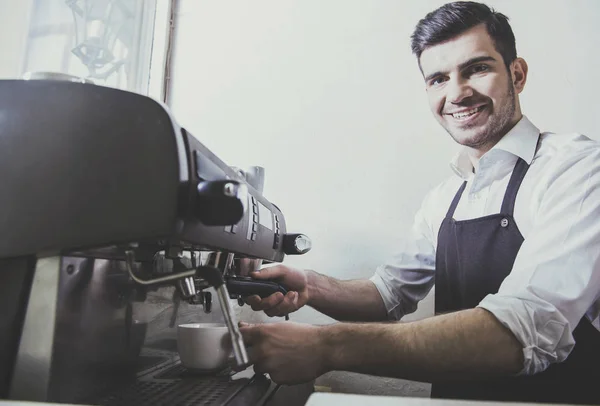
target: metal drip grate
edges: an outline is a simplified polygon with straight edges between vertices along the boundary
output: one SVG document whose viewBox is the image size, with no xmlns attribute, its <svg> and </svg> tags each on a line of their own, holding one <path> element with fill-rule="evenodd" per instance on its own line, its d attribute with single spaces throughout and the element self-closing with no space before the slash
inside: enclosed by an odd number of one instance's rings
<svg viewBox="0 0 600 406">
<path fill-rule="evenodd" d="M 231 370 L 227 368 L 217 374 L 204 374 L 188 370 L 179 363 L 175 362 L 156 369 L 152 368 L 149 373 L 138 376 L 138 380 L 118 389 L 107 392 L 88 403 L 96 405 L 115 406 L 178 406 L 223 405 L 229 402 L 248 385 L 254 380 L 250 379 L 231 380 Z"/>
<path fill-rule="evenodd" d="M 159 373 L 154 376 L 154 379 L 172 379 L 212 377 L 212 378 L 219 377 L 225 377 L 230 376 L 234 373 L 231 368 L 226 368 L 216 373 L 211 371 L 212 372 L 191 371 L 186 368 L 180 364 L 176 364 Z"/>
<path fill-rule="evenodd" d="M 139 381 L 134 384 L 100 399 L 94 403 L 99 405 L 116 406 L 131 406 L 162 405 L 176 406 L 199 405 L 215 405 L 226 404 L 241 388 L 245 386 L 246 382 L 225 381 L 214 378 L 201 378 L 197 379 L 186 379 L 174 381 Z"/>
</svg>

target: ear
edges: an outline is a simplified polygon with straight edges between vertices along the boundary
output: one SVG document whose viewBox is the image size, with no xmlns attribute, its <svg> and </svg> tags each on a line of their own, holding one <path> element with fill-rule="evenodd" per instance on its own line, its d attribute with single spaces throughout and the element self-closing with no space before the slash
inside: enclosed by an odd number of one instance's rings
<svg viewBox="0 0 600 406">
<path fill-rule="evenodd" d="M 511 70 L 512 83 L 515 89 L 517 94 L 521 93 L 524 89 L 527 77 L 528 71 L 528 66 L 526 62 L 523 58 L 516 58 L 511 64 L 510 70 Z"/>
</svg>

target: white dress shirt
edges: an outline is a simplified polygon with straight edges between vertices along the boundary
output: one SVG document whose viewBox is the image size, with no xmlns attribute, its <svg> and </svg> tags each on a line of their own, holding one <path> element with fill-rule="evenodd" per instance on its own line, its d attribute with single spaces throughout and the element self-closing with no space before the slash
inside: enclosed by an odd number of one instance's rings
<svg viewBox="0 0 600 406">
<path fill-rule="evenodd" d="M 574 346 L 573 331 L 584 314 L 599 331 L 600 299 L 600 144 L 580 134 L 541 133 L 538 145 L 539 130 L 524 116 L 516 126 L 482 157 L 476 173 L 464 149 L 450 163 L 455 174 L 427 194 L 416 216 L 410 234 L 394 258 L 377 269 L 371 280 L 379 290 L 391 319 L 398 319 L 416 310 L 418 302 L 426 296 L 434 284 L 438 232 L 453 198 L 461 184 L 466 180 L 467 185 L 454 214 L 455 220 L 459 221 L 498 213 L 513 169 L 519 156 L 530 165 L 516 197 L 514 216 L 518 228 L 525 239 L 518 253 L 511 272 L 502 283 L 498 293 L 487 295 L 478 306 L 491 312 L 499 321 L 513 332 L 524 348 L 524 365 L 521 374 L 533 374 L 546 369 L 551 363 L 564 361 Z"/>
</svg>

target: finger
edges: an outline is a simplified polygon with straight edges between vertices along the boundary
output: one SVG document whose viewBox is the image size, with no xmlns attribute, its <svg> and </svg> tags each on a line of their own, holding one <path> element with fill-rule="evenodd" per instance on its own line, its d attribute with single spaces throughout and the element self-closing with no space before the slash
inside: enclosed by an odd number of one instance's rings
<svg viewBox="0 0 600 406">
<path fill-rule="evenodd" d="M 282 301 L 284 300 L 284 296 L 281 292 L 277 292 L 265 298 L 262 298 L 260 303 L 252 308 L 255 310 L 268 310 L 276 306 Z"/>
<path fill-rule="evenodd" d="M 240 325 L 239 330 L 242 336 L 244 342 L 246 346 L 252 346 L 258 344 L 261 338 L 262 333 L 258 325 Z"/>
<path fill-rule="evenodd" d="M 250 273 L 253 278 L 260 279 L 275 279 L 280 278 L 285 275 L 288 271 L 286 267 L 277 265 L 278 266 L 274 266 L 266 267 L 261 269 Z"/>
<path fill-rule="evenodd" d="M 294 291 L 288 291 L 284 298 L 279 304 L 265 312 L 270 317 L 276 316 L 280 317 L 293 312 L 298 309 L 298 293 Z"/>
<path fill-rule="evenodd" d="M 244 299 L 245 303 L 251 306 L 253 310 L 258 311 L 256 310 L 261 310 L 259 307 L 262 300 L 261 300 L 260 296 L 256 295 L 253 295 L 249 296 Z"/>
</svg>

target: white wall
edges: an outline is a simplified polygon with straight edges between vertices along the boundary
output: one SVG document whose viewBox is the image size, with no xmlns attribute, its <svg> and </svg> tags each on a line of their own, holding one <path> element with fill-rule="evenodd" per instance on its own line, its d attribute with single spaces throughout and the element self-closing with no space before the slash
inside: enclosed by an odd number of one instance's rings
<svg viewBox="0 0 600 406">
<path fill-rule="evenodd" d="M 314 241 L 313 251 L 303 257 L 288 258 L 286 263 L 313 269 L 343 279 L 366 277 L 393 251 L 396 242 L 403 237 L 425 192 L 449 174 L 448 162 L 457 148 L 429 113 L 422 79 L 409 46 L 409 36 L 418 20 L 445 1 L 350 0 L 256 1 L 224 1 L 180 0 L 172 77 L 172 107 L 178 120 L 227 163 L 237 166 L 258 165 L 266 167 L 266 197 L 281 207 L 291 230 L 308 234 Z M 599 139 L 600 129 L 597 76 L 600 71 L 600 28 L 600 3 L 596 0 L 498 0 L 487 2 L 510 17 L 517 40 L 517 52 L 529 62 L 530 74 L 522 99 L 523 112 L 542 130 L 582 132 Z M 338 390 L 377 393 L 426 394 L 427 388 L 388 380 L 360 381 L 350 374 L 326 381 Z M 308 309 L 291 318 L 320 324 L 331 321 Z M 431 296 L 413 318 L 431 315 Z"/>
</svg>

